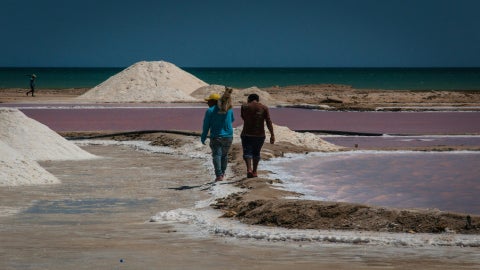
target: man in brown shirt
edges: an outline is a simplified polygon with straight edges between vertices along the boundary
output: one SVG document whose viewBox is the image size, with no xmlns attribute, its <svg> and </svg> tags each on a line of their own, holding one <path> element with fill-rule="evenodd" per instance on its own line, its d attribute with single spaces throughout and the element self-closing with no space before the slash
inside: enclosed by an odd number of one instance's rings
<svg viewBox="0 0 480 270">
<path fill-rule="evenodd" d="M 271 135 L 270 139 L 270 143 L 274 145 L 275 139 L 272 121 L 271 121 L 268 107 L 259 102 L 259 96 L 256 94 L 250 94 L 248 97 L 248 103 L 241 106 L 241 116 L 244 121 L 243 129 L 241 134 L 241 138 L 243 151 L 243 157 L 245 161 L 247 169 L 247 178 L 257 177 L 257 170 L 260 159 L 260 152 L 265 140 L 266 136 L 264 127 L 266 123 L 268 129 Z"/>
</svg>

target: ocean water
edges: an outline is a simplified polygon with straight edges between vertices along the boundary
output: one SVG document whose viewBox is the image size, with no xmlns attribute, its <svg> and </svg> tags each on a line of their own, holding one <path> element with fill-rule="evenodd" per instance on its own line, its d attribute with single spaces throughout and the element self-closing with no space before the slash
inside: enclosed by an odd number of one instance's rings
<svg viewBox="0 0 480 270">
<path fill-rule="evenodd" d="M 282 179 L 284 188 L 302 193 L 308 199 L 313 199 L 367 204 L 384 207 L 438 209 L 445 211 L 452 211 L 480 215 L 480 205 L 477 198 L 480 193 L 480 153 L 465 151 L 443 152 L 380 151 L 351 151 L 335 153 L 313 153 L 306 155 L 292 155 L 263 163 L 262 168 L 273 172 L 270 177 Z"/>
<path fill-rule="evenodd" d="M 480 68 L 183 68 L 183 69 L 210 84 L 218 84 L 241 88 L 254 86 L 261 87 L 312 84 L 346 84 L 361 89 L 396 89 L 419 90 L 480 90 Z M 29 82 L 28 75 L 33 73 L 38 76 L 36 82 L 37 88 L 92 88 L 125 68 L 31 68 L 0 68 L 0 88 L 28 88 Z"/>
</svg>

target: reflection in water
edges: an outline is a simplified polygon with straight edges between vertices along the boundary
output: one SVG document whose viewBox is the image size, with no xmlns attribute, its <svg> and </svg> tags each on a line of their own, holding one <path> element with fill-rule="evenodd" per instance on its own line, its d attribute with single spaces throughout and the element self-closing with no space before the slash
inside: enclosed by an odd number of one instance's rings
<svg viewBox="0 0 480 270">
<path fill-rule="evenodd" d="M 437 208 L 441 210 L 480 214 L 480 153 L 472 152 L 389 152 L 364 151 L 356 152 L 322 154 L 318 153 L 286 160 L 278 160 L 271 163 L 270 170 L 288 175 L 287 182 L 293 186 L 301 184 L 303 193 L 308 189 L 308 195 L 320 197 L 327 200 L 362 203 L 380 206 L 385 206 L 405 208 Z"/>
</svg>

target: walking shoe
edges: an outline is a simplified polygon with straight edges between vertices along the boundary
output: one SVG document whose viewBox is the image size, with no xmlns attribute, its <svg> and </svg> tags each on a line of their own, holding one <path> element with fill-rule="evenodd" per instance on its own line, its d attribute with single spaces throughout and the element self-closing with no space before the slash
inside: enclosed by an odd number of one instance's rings
<svg viewBox="0 0 480 270">
<path fill-rule="evenodd" d="M 252 172 L 253 177 L 258 177 L 256 170 L 255 172 Z"/>
<path fill-rule="evenodd" d="M 221 174 L 219 177 L 218 175 L 215 179 L 215 182 L 222 181 L 223 181 L 223 177 Z"/>
<path fill-rule="evenodd" d="M 247 178 L 253 178 L 254 177 L 253 172 L 249 171 L 247 171 Z"/>
</svg>

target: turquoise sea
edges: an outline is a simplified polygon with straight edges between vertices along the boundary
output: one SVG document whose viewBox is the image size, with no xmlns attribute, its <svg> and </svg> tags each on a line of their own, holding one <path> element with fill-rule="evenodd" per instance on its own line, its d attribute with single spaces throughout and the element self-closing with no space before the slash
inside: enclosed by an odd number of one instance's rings
<svg viewBox="0 0 480 270">
<path fill-rule="evenodd" d="M 425 90 L 480 90 L 480 68 L 181 68 L 208 83 L 224 85 L 240 88 L 255 86 L 260 87 L 311 84 L 346 84 L 361 89 L 388 89 Z M 0 68 L 0 88 L 28 88 L 29 80 L 28 75 L 33 73 L 37 75 L 36 84 L 38 88 L 90 88 L 95 86 L 124 69 L 125 68 L 43 68 Z"/>
</svg>

